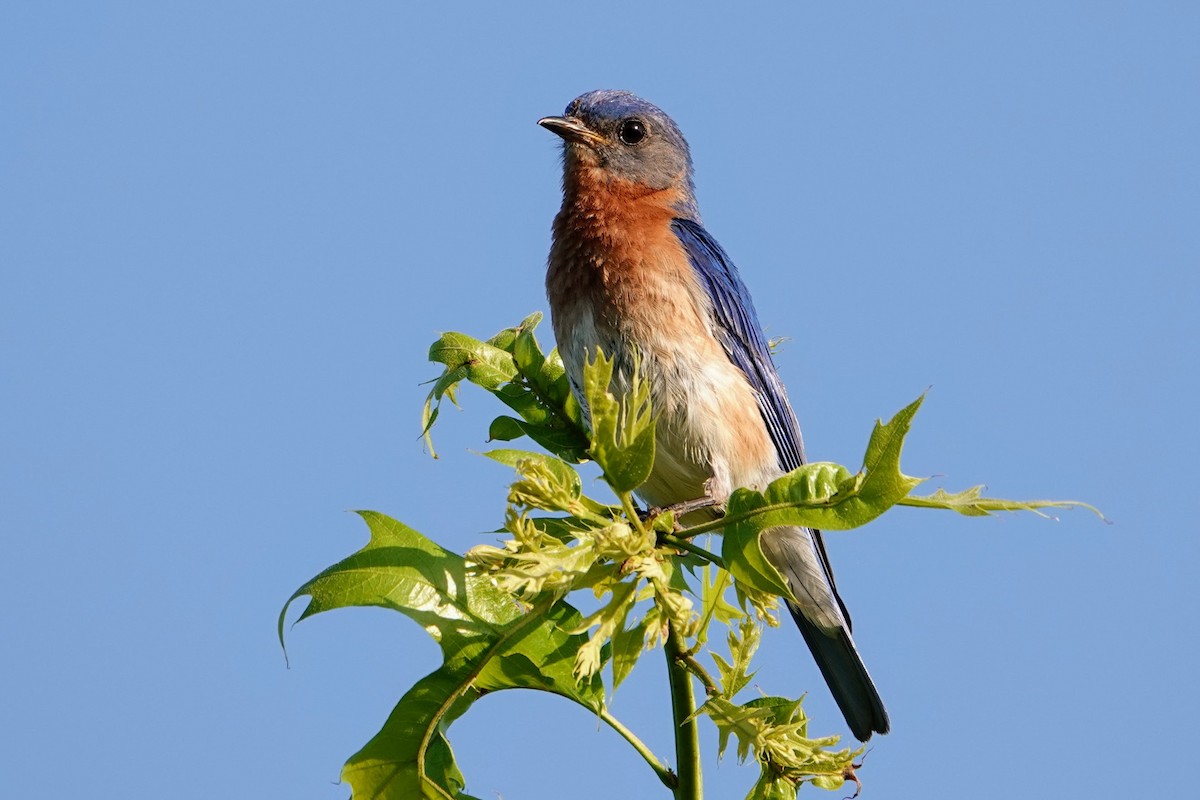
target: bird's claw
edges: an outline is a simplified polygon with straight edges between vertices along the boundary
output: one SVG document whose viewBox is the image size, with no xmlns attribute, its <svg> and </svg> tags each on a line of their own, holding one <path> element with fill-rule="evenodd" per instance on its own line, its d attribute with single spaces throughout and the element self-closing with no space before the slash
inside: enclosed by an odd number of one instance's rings
<svg viewBox="0 0 1200 800">
<path fill-rule="evenodd" d="M 698 510 L 719 506 L 718 500 L 710 495 L 706 495 L 702 497 L 665 506 L 653 506 L 643 511 L 639 510 L 639 517 L 644 522 L 651 522 L 665 514 L 672 514 L 675 521 L 674 531 L 682 530 L 683 526 L 677 521 L 683 516 Z"/>
</svg>

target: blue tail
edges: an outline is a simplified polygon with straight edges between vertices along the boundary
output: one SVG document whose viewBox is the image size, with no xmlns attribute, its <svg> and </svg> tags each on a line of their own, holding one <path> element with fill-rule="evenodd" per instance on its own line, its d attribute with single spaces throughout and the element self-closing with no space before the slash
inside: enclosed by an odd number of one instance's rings
<svg viewBox="0 0 1200 800">
<path fill-rule="evenodd" d="M 886 734 L 891 727 L 886 710 L 847 629 L 840 629 L 836 636 L 829 636 L 807 619 L 795 605 L 789 603 L 789 609 L 854 736 L 861 741 L 866 741 L 875 733 Z"/>
</svg>

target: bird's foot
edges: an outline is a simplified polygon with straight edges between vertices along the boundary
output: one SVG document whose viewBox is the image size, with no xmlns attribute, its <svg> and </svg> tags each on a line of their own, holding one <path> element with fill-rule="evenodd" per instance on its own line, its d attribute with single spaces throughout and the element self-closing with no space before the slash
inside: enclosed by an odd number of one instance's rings
<svg viewBox="0 0 1200 800">
<path fill-rule="evenodd" d="M 719 505 L 719 501 L 715 497 L 708 495 L 699 498 L 670 505 L 660 509 L 661 513 L 671 512 L 678 518 L 695 511 L 707 508 L 711 508 Z"/>
<path fill-rule="evenodd" d="M 645 511 L 642 516 L 643 521 L 651 521 L 665 514 L 671 514 L 675 520 L 695 511 L 718 506 L 720 503 L 716 498 L 708 495 L 702 497 L 661 507 L 652 507 Z M 675 530 L 681 530 L 682 526 L 676 522 Z"/>
</svg>

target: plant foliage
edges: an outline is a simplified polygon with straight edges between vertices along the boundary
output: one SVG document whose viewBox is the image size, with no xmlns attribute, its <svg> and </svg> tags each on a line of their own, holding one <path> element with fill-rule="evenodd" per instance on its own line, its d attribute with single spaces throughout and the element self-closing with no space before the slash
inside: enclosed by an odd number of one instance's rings
<svg viewBox="0 0 1200 800">
<path fill-rule="evenodd" d="M 445 367 L 432 386 L 422 417 L 426 442 L 444 399 L 455 403 L 463 380 L 489 391 L 512 412 L 492 420 L 489 439 L 506 442 L 526 437 L 544 450 L 498 449 L 483 454 L 516 472 L 507 499 L 503 543 L 475 547 L 464 557 L 451 553 L 402 523 L 376 512 L 359 511 L 371 534 L 365 547 L 310 579 L 291 596 L 278 618 L 281 644 L 288 607 L 301 596 L 309 598 L 299 620 L 336 608 L 374 605 L 398 611 L 421 625 L 441 646 L 443 663 L 405 692 L 378 733 L 347 761 L 342 776 L 359 800 L 470 799 L 447 736 L 450 725 L 487 691 L 533 689 L 559 694 L 602 718 L 640 752 L 662 783 L 682 800 L 699 779 L 683 781 L 607 711 L 606 698 L 627 677 L 643 653 L 665 644 L 670 663 L 704 686 L 706 700 L 675 720 L 676 730 L 703 715 L 717 727 L 720 756 L 732 741 L 739 762 L 752 758 L 761 768 L 748 800 L 792 798 L 803 784 L 836 790 L 855 776 L 857 749 L 838 747 L 837 736 L 810 737 L 801 700 L 770 696 L 738 702 L 753 677 L 751 659 L 787 585 L 762 552 L 758 537 L 768 528 L 792 524 L 837 531 L 863 526 L 895 505 L 946 509 L 972 516 L 1083 505 L 1074 502 L 1001 500 L 984 497 L 980 486 L 955 494 L 912 495 L 922 480 L 902 474 L 901 448 L 923 397 L 874 427 L 858 471 L 830 463 L 808 464 L 761 488 L 734 491 L 720 519 L 682 527 L 669 510 L 652 516 L 637 510 L 632 494 L 651 474 L 656 431 L 648 386 L 635 370 L 619 394 L 613 390 L 613 362 L 601 352 L 585 369 L 582 391 L 587 413 L 573 395 L 557 351 L 543 352 L 534 335 L 540 314 L 485 341 L 460 333 L 445 333 L 430 348 L 430 359 Z M 594 460 L 619 502 L 611 504 L 586 496 L 576 463 Z M 591 593 L 596 609 L 585 616 L 566 602 L 578 590 Z M 722 531 L 720 555 L 694 544 L 695 536 Z M 709 647 L 711 624 L 725 625 L 727 654 Z M 707 649 L 715 667 L 715 680 L 695 656 Z"/>
</svg>

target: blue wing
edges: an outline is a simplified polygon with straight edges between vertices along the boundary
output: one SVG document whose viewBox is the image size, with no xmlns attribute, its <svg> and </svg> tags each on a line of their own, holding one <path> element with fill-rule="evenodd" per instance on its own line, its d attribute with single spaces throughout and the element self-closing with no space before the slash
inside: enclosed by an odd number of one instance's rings
<svg viewBox="0 0 1200 800">
<path fill-rule="evenodd" d="M 745 375 L 756 395 L 760 412 L 777 451 L 779 466 L 787 472 L 798 467 L 805 461 L 800 428 L 774 364 L 748 292 L 729 256 L 697 221 L 679 218 L 671 224 L 685 250 L 697 277 L 710 298 L 716 333 L 728 357 Z M 811 539 L 830 588 L 846 622 L 846 629 L 836 637 L 817 628 L 796 605 L 789 603 L 790 610 L 837 702 L 857 738 L 864 741 L 875 731 L 886 733 L 890 726 L 882 701 L 850 637 L 850 616 L 838 592 L 821 533 L 811 529 Z"/>
<path fill-rule="evenodd" d="M 776 450 L 781 470 L 790 471 L 805 463 L 803 442 L 799 424 L 772 360 L 766 338 L 759 323 L 749 294 L 733 262 L 716 240 L 696 221 L 676 217 L 672 226 L 712 304 L 717 336 L 729 358 L 746 376 L 756 396 L 760 412 Z M 812 529 L 812 537 L 831 588 L 849 625 L 850 616 L 839 594 L 821 534 Z"/>
<path fill-rule="evenodd" d="M 790 471 L 805 463 L 803 442 L 799 424 L 788 400 L 785 388 L 774 366 L 765 336 L 759 323 L 749 294 L 729 256 L 698 222 L 677 217 L 671 225 L 687 253 L 693 269 L 711 300 L 719 339 L 729 358 L 746 376 L 757 398 L 759 408 L 777 452 L 781 470 Z"/>
</svg>

